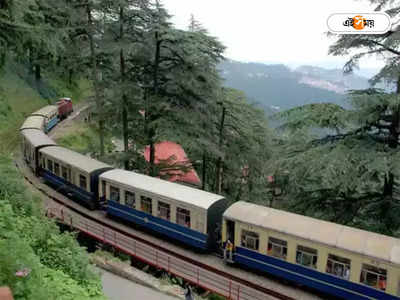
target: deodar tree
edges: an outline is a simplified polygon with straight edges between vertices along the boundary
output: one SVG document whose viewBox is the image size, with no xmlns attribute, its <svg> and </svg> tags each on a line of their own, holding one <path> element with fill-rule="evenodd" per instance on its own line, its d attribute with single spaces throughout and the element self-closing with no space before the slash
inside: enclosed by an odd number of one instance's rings
<svg viewBox="0 0 400 300">
<path fill-rule="evenodd" d="M 351 108 L 347 109 L 331 103 L 312 104 L 292 109 L 279 115 L 285 120 L 284 126 L 290 132 L 280 139 L 277 152 L 271 164 L 277 175 L 284 170 L 290 174 L 285 203 L 290 209 L 337 222 L 389 234 L 396 234 L 400 227 L 399 161 L 400 109 L 399 26 L 395 25 L 392 30 L 383 35 L 341 35 L 330 48 L 330 53 L 334 55 L 352 55 L 344 67 L 344 72 L 350 72 L 358 65 L 360 58 L 370 55 L 378 56 L 386 61 L 386 65 L 371 81 L 372 85 L 384 81 L 389 84 L 389 88 L 392 92 L 377 89 L 372 87 L 366 90 L 348 92 Z M 379 3 L 377 9 L 386 11 L 393 18 L 398 18 L 400 9 L 394 1 L 370 1 Z"/>
<path fill-rule="evenodd" d="M 155 143 L 173 129 L 177 128 L 176 124 L 185 122 L 189 114 L 199 114 L 211 99 L 216 100 L 212 96 L 220 81 L 217 73 L 216 66 L 221 59 L 224 48 L 216 39 L 204 33 L 183 31 L 173 28 L 169 21 L 170 16 L 157 0 L 151 9 L 148 22 L 143 33 L 143 42 L 137 44 L 135 51 L 131 52 L 126 61 L 131 67 L 127 75 L 130 81 L 140 88 L 141 99 L 138 99 L 139 109 L 143 114 L 136 113 L 142 132 L 141 136 L 136 135 L 136 142 L 150 146 L 149 174 L 156 175 L 155 160 Z M 182 132 L 190 129 L 181 128 Z"/>
</svg>

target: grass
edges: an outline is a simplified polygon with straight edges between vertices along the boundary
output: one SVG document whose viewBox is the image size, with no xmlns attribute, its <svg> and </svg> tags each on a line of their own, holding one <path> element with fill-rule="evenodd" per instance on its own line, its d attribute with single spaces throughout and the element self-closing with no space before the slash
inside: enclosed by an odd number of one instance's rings
<svg viewBox="0 0 400 300">
<path fill-rule="evenodd" d="M 44 106 L 55 102 L 59 96 L 69 96 L 73 98 L 74 103 L 84 100 L 91 96 L 91 86 L 88 80 L 84 79 L 79 80 L 74 87 L 68 87 L 62 79 L 58 79 L 50 74 L 45 74 L 44 78 L 53 78 L 36 86 L 27 76 L 26 71 L 23 66 L 9 60 L 0 72 L 0 154 L 12 154 L 20 142 L 18 130 L 28 115 Z M 49 94 L 57 95 L 49 99 L 43 98 L 43 92 L 46 88 Z"/>
<path fill-rule="evenodd" d="M 87 154 L 89 153 L 96 156 L 100 148 L 100 144 L 98 134 L 95 128 L 90 124 L 82 122 L 77 122 L 72 125 L 72 128 L 68 128 L 68 133 L 59 138 L 56 138 L 55 142 L 59 145 L 70 149 L 83 154 Z M 106 152 L 110 152 L 114 149 L 114 145 L 112 144 L 111 139 L 108 134 L 105 138 L 105 144 Z"/>
<path fill-rule="evenodd" d="M 71 129 L 68 131 L 72 132 L 61 137 L 56 139 L 56 143 L 61 146 L 65 147 L 80 153 L 85 154 L 89 153 L 93 147 L 97 144 L 97 138 L 96 134 L 93 129 L 86 124 L 81 122 L 73 124 Z"/>
<path fill-rule="evenodd" d="M 0 75 L 0 146 L 0 153 L 5 154 L 11 153 L 16 147 L 19 141 L 19 136 L 18 132 L 19 128 L 27 116 L 32 112 L 49 103 L 40 96 L 35 90 L 30 87 L 7 65 Z"/>
<path fill-rule="evenodd" d="M 68 97 L 72 98 L 74 104 L 76 104 L 89 98 L 93 95 L 93 91 L 92 86 L 89 80 L 83 78 L 78 80 L 73 87 L 67 85 L 64 80 L 52 78 L 48 80 L 49 84 L 56 90 L 57 94 L 61 97 Z"/>
</svg>

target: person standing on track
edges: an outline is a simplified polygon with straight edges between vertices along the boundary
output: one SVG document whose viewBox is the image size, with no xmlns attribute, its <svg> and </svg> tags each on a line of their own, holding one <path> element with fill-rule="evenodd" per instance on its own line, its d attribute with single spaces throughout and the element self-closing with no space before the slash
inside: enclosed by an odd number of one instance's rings
<svg viewBox="0 0 400 300">
<path fill-rule="evenodd" d="M 186 284 L 185 299 L 186 300 L 194 300 L 194 297 L 191 289 L 189 284 Z"/>
<path fill-rule="evenodd" d="M 230 240 L 229 238 L 226 243 L 224 256 L 224 260 L 227 261 L 232 262 L 233 248 L 233 244 Z"/>
</svg>

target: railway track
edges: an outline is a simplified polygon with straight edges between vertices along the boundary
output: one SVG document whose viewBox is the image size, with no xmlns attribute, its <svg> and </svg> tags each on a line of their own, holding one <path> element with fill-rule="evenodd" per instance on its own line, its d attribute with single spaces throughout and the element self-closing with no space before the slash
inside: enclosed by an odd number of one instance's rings
<svg viewBox="0 0 400 300">
<path fill-rule="evenodd" d="M 47 216 L 72 227 L 104 243 L 112 246 L 123 252 L 157 268 L 164 270 L 168 272 L 205 289 L 223 296 L 229 299 L 255 300 L 274 299 L 279 299 L 292 300 L 297 299 L 284 294 L 249 281 L 243 278 L 225 272 L 167 248 L 126 231 L 116 226 L 110 225 L 110 222 L 105 223 L 101 218 L 94 217 L 64 201 L 63 196 L 58 197 L 49 187 L 42 185 L 38 185 L 33 178 L 33 173 L 27 174 L 29 170 L 22 160 L 18 159 L 15 162 L 17 167 L 21 172 L 26 180 L 37 190 L 52 201 L 47 203 Z"/>
</svg>

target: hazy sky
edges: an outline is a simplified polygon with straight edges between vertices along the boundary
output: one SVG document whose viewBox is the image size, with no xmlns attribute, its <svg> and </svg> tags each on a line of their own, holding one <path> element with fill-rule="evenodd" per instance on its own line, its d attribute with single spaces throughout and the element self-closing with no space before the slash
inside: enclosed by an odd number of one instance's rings
<svg viewBox="0 0 400 300">
<path fill-rule="evenodd" d="M 333 67 L 342 67 L 346 58 L 328 56 L 328 46 L 334 42 L 323 34 L 327 31 L 326 21 L 329 15 L 336 12 L 370 12 L 374 8 L 366 1 L 342 0 L 248 0 L 244 1 L 230 0 L 162 0 L 169 13 L 174 16 L 172 20 L 178 28 L 187 28 L 191 13 L 213 35 L 217 37 L 228 48 L 225 54 L 228 58 L 242 61 L 273 62 L 279 62 L 291 65 L 308 64 Z M 361 67 L 366 68 L 379 67 L 382 63 L 373 59 L 363 61 Z"/>
</svg>

